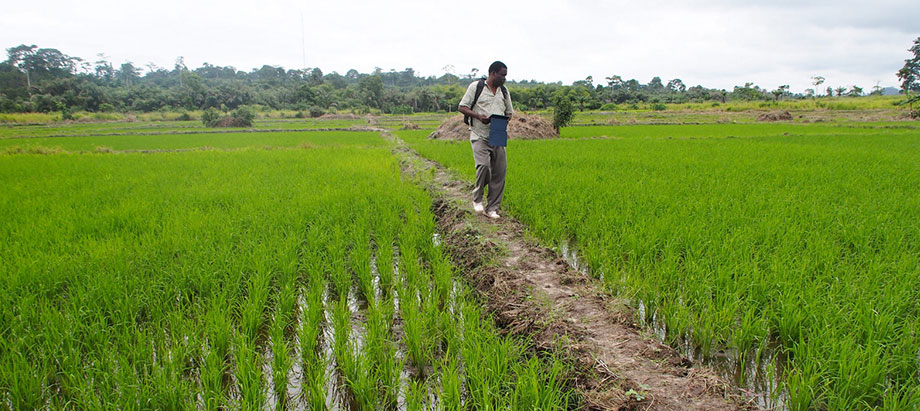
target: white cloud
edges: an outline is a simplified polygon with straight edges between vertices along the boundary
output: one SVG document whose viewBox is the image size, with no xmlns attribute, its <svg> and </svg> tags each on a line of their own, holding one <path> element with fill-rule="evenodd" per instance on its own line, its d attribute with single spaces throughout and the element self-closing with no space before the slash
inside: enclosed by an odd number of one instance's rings
<svg viewBox="0 0 920 411">
<path fill-rule="evenodd" d="M 828 77 L 827 84 L 850 86 L 897 85 L 895 72 L 900 68 L 913 39 L 920 35 L 915 16 L 920 15 L 920 3 L 905 0 L 859 1 L 746 1 L 712 0 L 690 3 L 668 0 L 643 3 L 593 0 L 543 3 L 519 0 L 477 4 L 415 0 L 388 2 L 346 0 L 320 2 L 307 0 L 195 2 L 169 0 L 153 3 L 98 0 L 79 2 L 45 0 L 37 3 L 16 2 L 6 5 L 0 20 L 0 43 L 9 48 L 23 43 L 56 48 L 69 55 L 95 61 L 97 53 L 105 53 L 116 66 L 125 61 L 171 67 L 178 56 L 184 56 L 187 65 L 194 68 L 206 62 L 247 71 L 265 64 L 296 68 L 304 65 L 342 73 L 352 68 L 365 72 L 413 67 L 419 75 L 441 75 L 445 65 L 452 64 L 460 75 L 475 67 L 483 71 L 496 58 L 508 63 L 510 79 L 569 83 L 592 75 L 597 83 L 612 74 L 647 82 L 654 76 L 682 79 L 686 84 L 730 89 L 749 81 L 770 89 L 789 83 L 795 92 L 810 87 L 810 76 L 818 74 Z"/>
</svg>

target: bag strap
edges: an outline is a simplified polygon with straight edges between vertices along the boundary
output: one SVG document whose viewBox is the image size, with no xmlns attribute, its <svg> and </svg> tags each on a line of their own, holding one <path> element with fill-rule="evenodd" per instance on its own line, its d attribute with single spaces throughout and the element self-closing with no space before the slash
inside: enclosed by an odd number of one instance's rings
<svg viewBox="0 0 920 411">
<path fill-rule="evenodd" d="M 474 108 L 484 88 L 485 84 L 485 77 L 478 80 L 473 100 L 470 107 L 472 109 Z M 472 121 L 470 117 L 464 114 L 464 123 L 468 125 L 472 126 Z"/>
<path fill-rule="evenodd" d="M 484 88 L 486 79 L 484 78 L 479 79 L 477 84 L 476 89 L 473 100 L 470 107 L 472 109 L 474 108 Z M 500 88 L 502 92 L 504 99 L 507 100 L 508 98 L 508 92 L 505 86 L 503 84 Z M 472 121 L 470 117 L 464 114 L 464 123 L 468 125 L 472 126 Z"/>
</svg>

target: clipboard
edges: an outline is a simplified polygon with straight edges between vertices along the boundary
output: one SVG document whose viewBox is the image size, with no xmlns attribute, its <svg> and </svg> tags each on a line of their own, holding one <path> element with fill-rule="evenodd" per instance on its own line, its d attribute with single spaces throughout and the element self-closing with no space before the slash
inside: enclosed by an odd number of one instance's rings
<svg viewBox="0 0 920 411">
<path fill-rule="evenodd" d="M 490 116 L 490 129 L 488 143 L 492 146 L 506 146 L 508 137 L 507 132 L 507 127 L 510 117 L 501 115 L 494 114 Z"/>
</svg>

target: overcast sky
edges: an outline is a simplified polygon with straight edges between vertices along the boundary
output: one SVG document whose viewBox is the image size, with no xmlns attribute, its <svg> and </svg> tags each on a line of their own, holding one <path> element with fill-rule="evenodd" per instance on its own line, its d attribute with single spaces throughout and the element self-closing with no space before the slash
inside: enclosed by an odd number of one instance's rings
<svg viewBox="0 0 920 411">
<path fill-rule="evenodd" d="M 385 71 L 412 68 L 420 75 L 442 75 L 451 65 L 455 74 L 466 75 L 475 67 L 484 72 L 496 58 L 509 65 L 509 79 L 571 83 L 591 75 L 597 83 L 614 74 L 646 83 L 654 76 L 682 79 L 685 84 L 727 89 L 750 82 L 771 90 L 788 83 L 794 93 L 811 87 L 811 76 L 822 75 L 828 79 L 822 87 L 859 85 L 868 91 L 874 86 L 899 86 L 895 73 L 902 67 L 914 39 L 920 35 L 920 0 L 828 1 L 758 0 L 653 1 L 523 1 L 472 2 L 424 0 L 373 1 L 235 0 L 214 1 L 38 0 L 5 2 L 0 18 L 0 45 L 6 48 L 24 44 L 57 49 L 68 55 L 95 61 L 102 52 L 116 67 L 127 60 L 142 68 L 149 63 L 172 69 L 178 56 L 183 56 L 188 67 L 195 68 L 207 63 L 248 71 L 266 64 L 290 68 L 319 67 L 325 73 L 355 69 L 366 74 L 379 67 Z"/>
</svg>

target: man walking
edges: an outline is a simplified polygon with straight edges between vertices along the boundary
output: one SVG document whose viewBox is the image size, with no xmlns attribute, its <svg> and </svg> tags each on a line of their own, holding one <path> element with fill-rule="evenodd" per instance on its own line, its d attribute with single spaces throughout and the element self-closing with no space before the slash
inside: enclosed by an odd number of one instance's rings
<svg viewBox="0 0 920 411">
<path fill-rule="evenodd" d="M 496 61 L 489 66 L 487 79 L 474 81 L 469 86 L 458 107 L 459 111 L 469 118 L 470 138 L 476 170 L 475 188 L 472 194 L 473 207 L 476 212 L 484 212 L 486 216 L 495 219 L 499 218 L 498 210 L 502 200 L 505 185 L 506 157 L 504 146 L 493 146 L 489 144 L 490 122 L 490 115 L 502 115 L 511 118 L 513 111 L 510 95 L 504 85 L 507 72 L 507 66 L 500 61 Z M 483 206 L 483 195 L 487 185 L 488 193 L 485 206 Z"/>
</svg>

